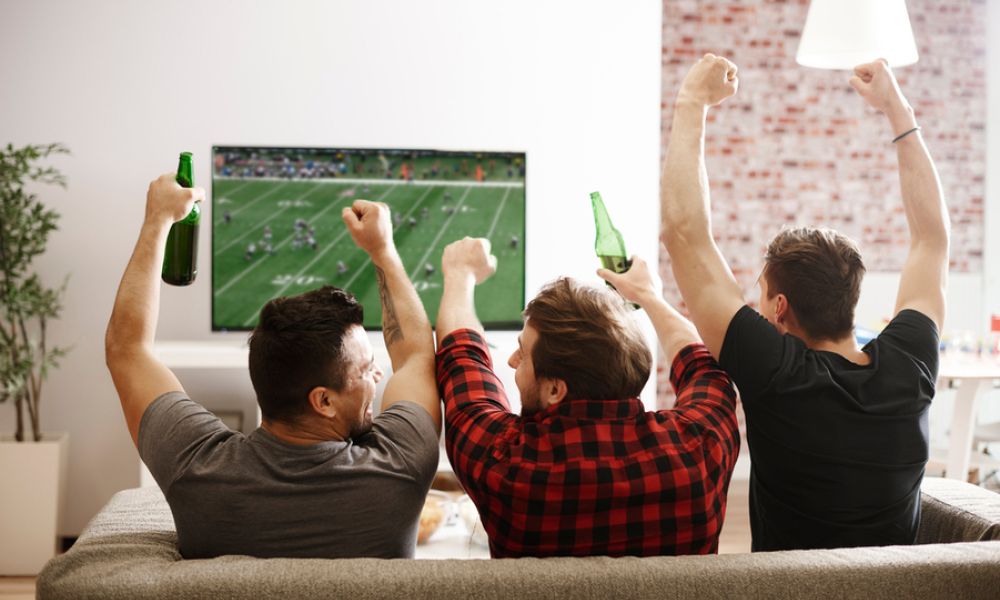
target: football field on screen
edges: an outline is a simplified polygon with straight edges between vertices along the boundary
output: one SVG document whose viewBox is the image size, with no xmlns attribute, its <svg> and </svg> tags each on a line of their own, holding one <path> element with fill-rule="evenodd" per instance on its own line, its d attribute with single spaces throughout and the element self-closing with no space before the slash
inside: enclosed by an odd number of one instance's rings
<svg viewBox="0 0 1000 600">
<path fill-rule="evenodd" d="M 329 284 L 352 291 L 365 308 L 365 327 L 381 327 L 381 307 L 373 267 L 366 254 L 354 244 L 341 219 L 341 210 L 359 198 L 385 202 L 402 220 L 394 224 L 394 238 L 406 270 L 417 290 L 433 324 L 442 292 L 441 257 L 445 245 L 464 236 L 489 238 L 498 261 L 497 274 L 476 289 L 476 305 L 479 317 L 487 327 L 519 328 L 524 301 L 524 182 L 490 185 L 463 182 L 446 185 L 373 180 L 362 183 L 322 180 L 216 179 L 213 183 L 213 329 L 251 329 L 256 325 L 261 307 L 271 298 L 294 295 Z M 315 249 L 303 241 L 305 229 L 312 227 Z M 266 250 L 265 227 L 271 227 L 270 252 Z"/>
</svg>

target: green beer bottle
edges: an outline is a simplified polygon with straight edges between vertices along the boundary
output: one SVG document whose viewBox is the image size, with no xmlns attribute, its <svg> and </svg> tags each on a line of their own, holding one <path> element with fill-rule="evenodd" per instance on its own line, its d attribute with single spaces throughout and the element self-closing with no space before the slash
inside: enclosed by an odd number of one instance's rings
<svg viewBox="0 0 1000 600">
<path fill-rule="evenodd" d="M 590 195 L 593 209 L 596 232 L 595 250 L 603 268 L 619 273 L 625 272 L 630 268 L 631 264 L 627 254 L 621 233 L 615 228 L 612 222 L 599 192 L 594 191 Z M 639 308 L 635 304 L 629 303 L 632 308 Z M 614 289 L 613 285 L 607 282 L 608 286 Z"/>
<path fill-rule="evenodd" d="M 161 274 L 163 281 L 171 285 L 184 286 L 191 284 L 197 275 L 197 245 L 200 220 L 200 204 L 196 202 L 188 215 L 172 225 L 167 238 L 164 260 Z M 179 185 L 186 188 L 193 187 L 193 177 L 192 156 L 191 152 L 182 152 L 179 159 L 176 180 Z"/>
</svg>

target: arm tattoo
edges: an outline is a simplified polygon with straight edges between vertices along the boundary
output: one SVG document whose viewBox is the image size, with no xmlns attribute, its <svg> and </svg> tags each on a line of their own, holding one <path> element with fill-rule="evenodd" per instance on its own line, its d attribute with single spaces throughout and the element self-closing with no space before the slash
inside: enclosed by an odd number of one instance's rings
<svg viewBox="0 0 1000 600">
<path fill-rule="evenodd" d="M 400 327 L 395 311 L 393 301 L 388 291 L 383 270 L 379 267 L 375 267 L 379 293 L 382 306 L 383 326 L 383 335 L 387 346 L 404 339 L 403 331 Z"/>
</svg>

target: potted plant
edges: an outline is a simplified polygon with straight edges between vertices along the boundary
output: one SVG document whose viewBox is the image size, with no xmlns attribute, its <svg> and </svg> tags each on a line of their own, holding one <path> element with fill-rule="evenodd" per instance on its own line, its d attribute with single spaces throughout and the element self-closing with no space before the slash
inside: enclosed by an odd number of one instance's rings
<svg viewBox="0 0 1000 600">
<path fill-rule="evenodd" d="M 28 146 L 16 148 L 9 144 L 0 153 L 0 403 L 12 402 L 15 414 L 14 436 L 0 435 L 0 473 L 4 478 L 0 494 L 0 575 L 35 575 L 55 552 L 58 522 L 62 512 L 67 454 L 67 435 L 42 433 L 39 413 L 43 382 L 67 349 L 49 345 L 47 338 L 48 324 L 60 314 L 65 282 L 58 288 L 47 288 L 32 268 L 33 259 L 45 251 L 49 235 L 56 227 L 58 213 L 42 204 L 35 194 L 24 189 L 28 182 L 65 186 L 65 177 L 53 167 L 39 166 L 38 162 L 51 155 L 68 153 L 67 149 L 58 144 Z"/>
</svg>

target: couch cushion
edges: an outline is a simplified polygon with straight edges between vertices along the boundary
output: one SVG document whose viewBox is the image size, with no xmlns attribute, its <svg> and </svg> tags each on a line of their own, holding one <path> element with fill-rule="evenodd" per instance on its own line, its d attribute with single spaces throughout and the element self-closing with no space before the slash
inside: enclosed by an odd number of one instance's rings
<svg viewBox="0 0 1000 600">
<path fill-rule="evenodd" d="M 925 478 L 921 486 L 922 496 L 922 514 L 917 539 L 919 544 L 1000 540 L 1000 495 L 982 488 L 957 480 L 938 478 Z"/>
</svg>

